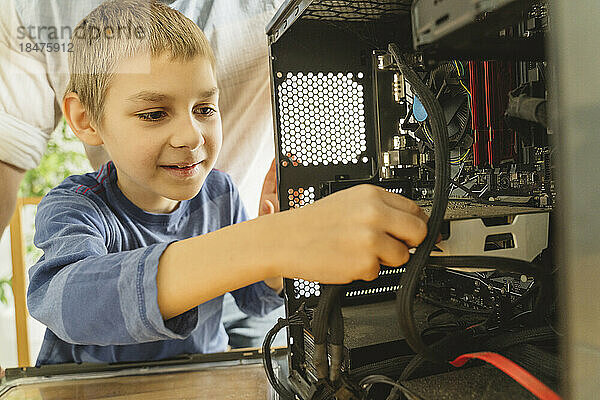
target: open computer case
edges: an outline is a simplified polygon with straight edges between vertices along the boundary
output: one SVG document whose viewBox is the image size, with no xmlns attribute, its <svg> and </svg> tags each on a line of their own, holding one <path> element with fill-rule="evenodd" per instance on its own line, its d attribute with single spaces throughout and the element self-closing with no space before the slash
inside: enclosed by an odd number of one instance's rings
<svg viewBox="0 0 600 400">
<path fill-rule="evenodd" d="M 429 229 L 440 231 L 443 241 L 427 238 L 403 268 L 382 267 L 378 279 L 336 286 L 294 279 L 285 280 L 285 291 L 289 348 L 289 384 L 279 395 L 305 399 L 328 398 L 494 398 L 530 398 L 536 389 L 526 388 L 479 360 L 457 369 L 469 355 L 487 353 L 513 361 L 553 394 L 565 392 L 565 320 L 561 318 L 569 302 L 563 279 L 570 271 L 567 261 L 572 254 L 564 245 L 578 235 L 572 222 L 583 199 L 596 199 L 594 179 L 583 171 L 585 165 L 597 171 L 590 148 L 581 150 L 574 163 L 570 139 L 561 139 L 572 127 L 558 118 L 575 98 L 559 96 L 565 54 L 558 50 L 566 28 L 563 5 L 553 14 L 553 2 L 540 0 L 287 0 L 268 26 L 279 198 L 281 210 L 305 207 L 328 195 L 359 184 L 372 184 L 415 200 L 431 215 Z M 585 125 L 580 133 L 598 147 L 598 138 L 590 139 L 591 126 Z M 557 193 L 557 178 L 562 176 L 568 194 Z M 572 199 L 576 180 L 582 197 Z M 581 126 L 591 115 L 591 109 L 578 120 Z M 574 228 L 558 231 L 559 222 Z M 587 241 L 586 250 L 596 253 Z"/>
</svg>

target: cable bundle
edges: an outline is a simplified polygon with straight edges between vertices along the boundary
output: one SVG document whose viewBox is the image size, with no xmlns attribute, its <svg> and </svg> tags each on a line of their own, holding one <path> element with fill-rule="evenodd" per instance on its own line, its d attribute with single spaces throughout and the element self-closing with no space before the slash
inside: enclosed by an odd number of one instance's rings
<svg viewBox="0 0 600 400">
<path fill-rule="evenodd" d="M 417 329 L 413 314 L 413 301 L 421 273 L 427 262 L 431 251 L 439 234 L 448 201 L 450 176 L 450 170 L 447 127 L 443 111 L 435 96 L 427 85 L 425 85 L 400 54 L 398 46 L 390 43 L 389 49 L 403 75 L 418 96 L 428 113 L 434 141 L 435 167 L 435 174 L 434 195 L 432 209 L 428 224 L 428 232 L 424 241 L 418 247 L 406 265 L 406 271 L 402 276 L 397 294 L 397 307 L 400 326 L 407 342 L 417 352 L 423 354 L 427 359 L 439 360 L 439 356 L 431 350 L 423 341 Z"/>
</svg>

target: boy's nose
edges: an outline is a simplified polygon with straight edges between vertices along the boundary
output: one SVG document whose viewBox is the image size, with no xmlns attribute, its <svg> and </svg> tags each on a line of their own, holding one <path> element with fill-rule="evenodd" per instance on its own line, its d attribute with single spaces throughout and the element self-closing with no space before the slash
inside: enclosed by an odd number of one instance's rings
<svg viewBox="0 0 600 400">
<path fill-rule="evenodd" d="M 176 128 L 171 135 L 170 140 L 170 145 L 176 148 L 187 147 L 193 150 L 205 143 L 205 139 L 202 130 L 202 126 L 197 121 L 188 118 L 176 127 Z"/>
</svg>

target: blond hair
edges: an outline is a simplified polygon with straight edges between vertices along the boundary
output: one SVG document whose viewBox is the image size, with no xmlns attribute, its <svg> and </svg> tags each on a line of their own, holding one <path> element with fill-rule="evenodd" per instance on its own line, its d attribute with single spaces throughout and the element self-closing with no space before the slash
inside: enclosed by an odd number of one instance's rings
<svg viewBox="0 0 600 400">
<path fill-rule="evenodd" d="M 69 69 L 70 75 L 65 94 L 75 92 L 94 123 L 101 124 L 106 93 L 119 63 L 128 58 L 142 54 L 148 54 L 154 58 L 168 53 L 173 61 L 188 61 L 198 56 L 206 56 L 214 68 L 215 58 L 207 38 L 197 25 L 179 12 L 155 0 L 108 0 L 101 4 L 83 19 L 74 30 L 71 39 L 71 51 L 69 55 Z"/>
</svg>

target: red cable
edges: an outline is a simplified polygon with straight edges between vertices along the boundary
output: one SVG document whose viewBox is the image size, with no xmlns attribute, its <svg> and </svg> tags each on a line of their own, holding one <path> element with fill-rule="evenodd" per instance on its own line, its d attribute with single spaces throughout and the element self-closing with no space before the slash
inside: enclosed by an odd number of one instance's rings
<svg viewBox="0 0 600 400">
<path fill-rule="evenodd" d="M 491 364 L 508 375 L 538 398 L 542 400 L 561 400 L 560 396 L 522 367 L 505 357 L 499 354 L 492 352 L 479 352 L 475 353 L 470 353 L 462 355 L 449 363 L 456 367 L 461 367 L 470 359 L 479 359 Z"/>
</svg>

